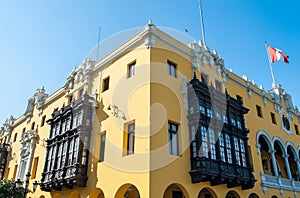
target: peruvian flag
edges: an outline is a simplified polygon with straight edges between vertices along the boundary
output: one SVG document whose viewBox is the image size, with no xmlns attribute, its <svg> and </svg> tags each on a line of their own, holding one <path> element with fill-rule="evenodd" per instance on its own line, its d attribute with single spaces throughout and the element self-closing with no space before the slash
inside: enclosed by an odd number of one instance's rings
<svg viewBox="0 0 300 198">
<path fill-rule="evenodd" d="M 269 52 L 270 58 L 271 63 L 273 63 L 280 60 L 281 59 L 286 63 L 288 64 L 289 62 L 288 60 L 289 56 L 287 56 L 284 52 L 279 49 L 268 46 L 268 48 L 267 46 Z"/>
</svg>

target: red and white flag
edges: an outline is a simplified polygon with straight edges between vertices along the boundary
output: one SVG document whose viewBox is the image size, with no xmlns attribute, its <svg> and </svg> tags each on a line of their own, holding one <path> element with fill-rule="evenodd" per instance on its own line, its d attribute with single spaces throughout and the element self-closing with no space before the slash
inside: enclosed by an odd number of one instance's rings
<svg viewBox="0 0 300 198">
<path fill-rule="evenodd" d="M 288 64 L 289 62 L 288 60 L 289 56 L 287 56 L 284 52 L 279 49 L 268 46 L 268 48 L 267 46 L 269 52 L 270 58 L 271 63 L 273 63 L 280 60 L 281 59 L 286 63 Z"/>
</svg>

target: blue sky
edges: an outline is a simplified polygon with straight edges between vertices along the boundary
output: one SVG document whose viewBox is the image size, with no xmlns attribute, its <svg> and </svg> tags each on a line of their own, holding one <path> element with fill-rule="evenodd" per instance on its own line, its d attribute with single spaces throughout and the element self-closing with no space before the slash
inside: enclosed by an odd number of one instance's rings
<svg viewBox="0 0 300 198">
<path fill-rule="evenodd" d="M 143 27 L 151 18 L 157 26 L 172 28 L 183 32 L 187 29 L 187 34 L 197 40 L 201 39 L 201 33 L 197 0 L 153 0 L 149 1 L 139 0 L 129 0 L 125 1 L 117 0 L 106 1 L 98 0 L 67 0 L 37 1 L 30 0 L 26 1 L 1 1 L 0 12 L 0 89 L 1 93 L 0 102 L 1 106 L 0 117 L 0 123 L 12 114 L 15 118 L 24 113 L 28 100 L 34 93 L 36 89 L 45 86 L 47 93 L 52 93 L 64 84 L 66 78 L 75 65 L 79 65 L 93 47 L 97 46 L 98 28 L 101 25 L 101 41 L 121 31 L 137 27 Z M 300 72 L 300 54 L 300 2 L 296 0 L 287 0 L 283 2 L 278 0 L 202 0 L 203 6 L 207 45 L 212 49 L 216 49 L 225 61 L 225 66 L 241 76 L 245 74 L 258 84 L 262 84 L 266 90 L 270 88 L 272 80 L 269 68 L 264 42 L 267 41 L 271 46 L 279 48 L 290 56 L 290 65 L 281 61 L 273 64 L 276 81 L 281 84 L 293 97 L 294 105 L 300 106 L 300 95 L 298 79 Z"/>
</svg>

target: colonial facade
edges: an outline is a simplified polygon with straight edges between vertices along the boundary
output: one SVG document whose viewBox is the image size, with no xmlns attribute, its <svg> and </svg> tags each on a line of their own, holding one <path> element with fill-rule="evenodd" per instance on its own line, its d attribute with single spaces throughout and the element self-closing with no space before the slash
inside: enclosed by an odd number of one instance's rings
<svg viewBox="0 0 300 198">
<path fill-rule="evenodd" d="M 36 192 L 28 192 L 27 197 L 52 197 L 129 198 L 195 198 L 213 198 L 217 197 L 236 198 L 247 197 L 251 198 L 264 197 L 300 197 L 300 138 L 299 134 L 300 114 L 293 104 L 291 96 L 279 85 L 274 84 L 269 91 L 258 86 L 245 76 L 241 77 L 226 69 L 223 59 L 216 52 L 198 42 L 183 43 L 150 23 L 122 44 L 97 61 L 87 58 L 69 74 L 66 80 L 66 84 L 50 95 L 44 88 L 38 89 L 28 101 L 25 113 L 17 118 L 11 117 L 5 121 L 0 131 L 0 179 L 20 180 L 24 185 L 29 182 L 28 189 L 32 190 L 34 181 L 39 184 Z"/>
</svg>

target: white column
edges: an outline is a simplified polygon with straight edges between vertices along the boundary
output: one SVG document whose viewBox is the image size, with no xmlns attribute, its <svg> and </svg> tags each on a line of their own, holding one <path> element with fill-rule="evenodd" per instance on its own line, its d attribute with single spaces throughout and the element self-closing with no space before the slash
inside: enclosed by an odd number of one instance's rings
<svg viewBox="0 0 300 198">
<path fill-rule="evenodd" d="M 271 155 L 272 162 L 274 174 L 277 178 L 278 176 L 278 169 L 276 161 L 275 154 L 276 151 L 271 149 L 270 148 L 269 152 Z"/>
<path fill-rule="evenodd" d="M 282 157 L 284 158 L 285 162 L 286 169 L 287 173 L 289 179 L 292 180 L 292 177 L 290 167 L 288 160 L 289 155 L 287 155 L 283 154 Z"/>
</svg>

